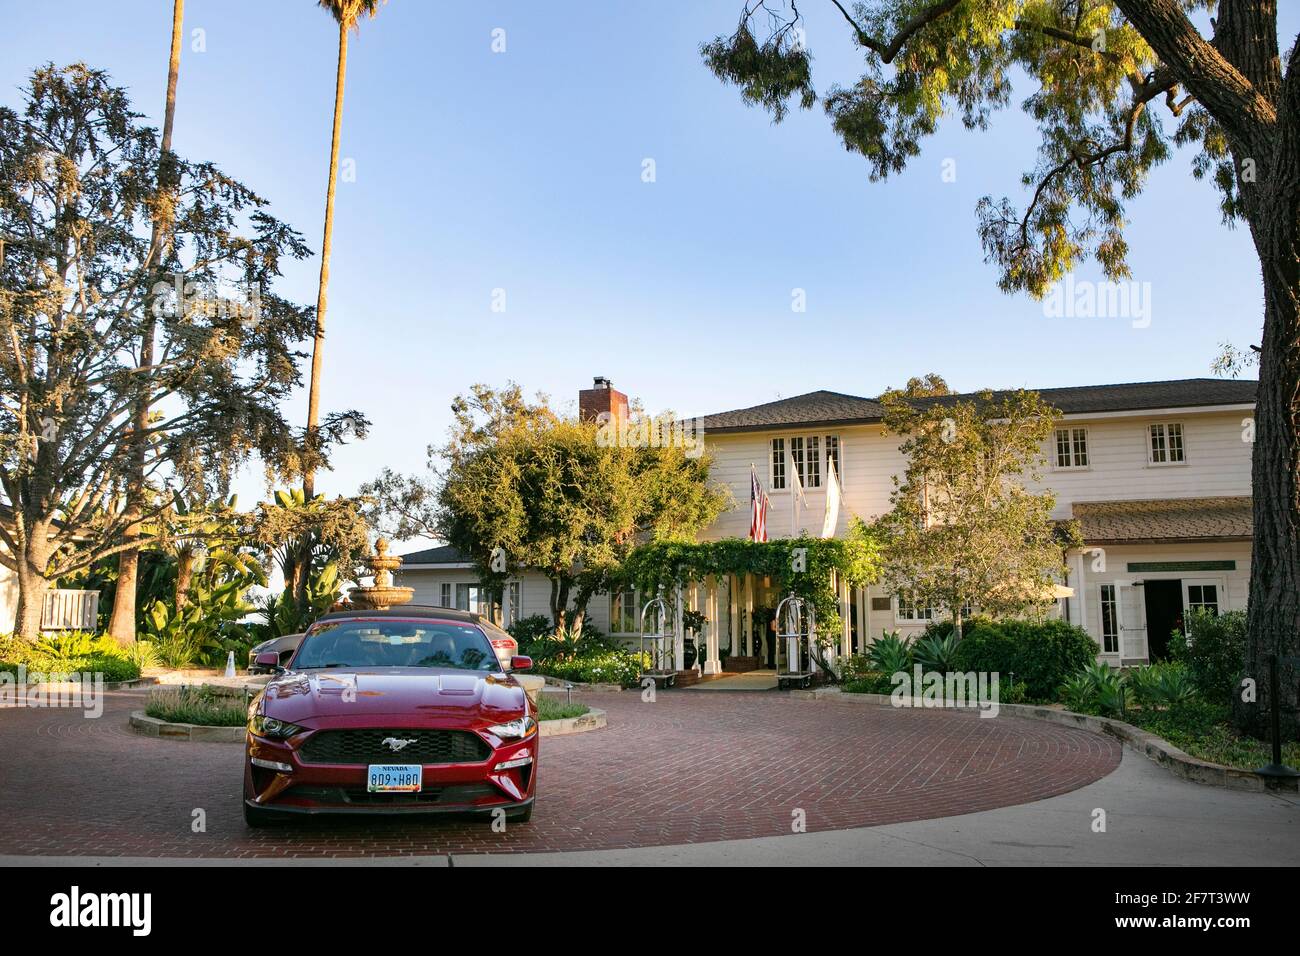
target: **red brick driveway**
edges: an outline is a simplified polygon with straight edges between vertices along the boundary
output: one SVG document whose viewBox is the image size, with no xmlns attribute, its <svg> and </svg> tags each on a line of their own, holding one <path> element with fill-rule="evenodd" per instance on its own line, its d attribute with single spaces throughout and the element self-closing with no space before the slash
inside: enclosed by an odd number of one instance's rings
<svg viewBox="0 0 1300 956">
<path fill-rule="evenodd" d="M 142 692 L 109 694 L 102 718 L 85 720 L 78 711 L 0 708 L 0 854 L 199 857 L 396 855 L 597 849 L 714 841 L 789 834 L 796 811 L 802 811 L 809 831 L 859 827 L 960 814 L 1038 800 L 1081 787 L 1116 769 L 1122 752 L 1117 742 L 1085 732 L 1022 719 L 790 699 L 780 693 L 664 692 L 650 705 L 633 692 L 592 695 L 587 701 L 608 711 L 608 729 L 543 741 L 539 797 L 531 824 L 512 824 L 500 835 L 480 820 L 303 820 L 270 830 L 246 830 L 240 811 L 241 745 L 179 742 L 136 736 L 126 724 L 129 710 L 142 708 Z M 196 808 L 206 814 L 206 832 L 192 832 Z"/>
</svg>

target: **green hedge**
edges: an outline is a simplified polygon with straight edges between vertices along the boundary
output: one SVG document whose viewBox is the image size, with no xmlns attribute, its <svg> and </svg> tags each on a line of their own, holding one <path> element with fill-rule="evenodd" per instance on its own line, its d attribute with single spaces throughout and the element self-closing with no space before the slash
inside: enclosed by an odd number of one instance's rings
<svg viewBox="0 0 1300 956">
<path fill-rule="evenodd" d="M 1038 622 L 1011 620 L 994 622 L 986 619 L 973 619 L 963 628 L 964 636 L 957 649 L 956 666 L 959 671 L 999 672 L 1001 681 L 1009 681 L 1012 673 L 1018 685 L 1023 684 L 1025 697 L 1034 700 L 1053 700 L 1063 682 L 1094 661 L 1098 651 L 1097 643 L 1082 629 L 1065 621 L 1053 620 Z"/>
<path fill-rule="evenodd" d="M 615 683 L 626 686 L 635 685 L 643 667 L 648 665 L 640 654 L 621 650 L 608 650 L 565 659 L 555 659 L 544 662 L 537 668 L 540 673 L 561 679 L 581 683 Z"/>
<path fill-rule="evenodd" d="M 1170 654 L 1174 660 L 1186 666 L 1198 691 L 1206 700 L 1218 705 L 1230 705 L 1243 672 L 1246 652 L 1246 611 L 1230 611 L 1217 615 L 1204 611 L 1192 611 L 1187 620 L 1190 639 L 1177 632 L 1170 641 Z"/>
</svg>

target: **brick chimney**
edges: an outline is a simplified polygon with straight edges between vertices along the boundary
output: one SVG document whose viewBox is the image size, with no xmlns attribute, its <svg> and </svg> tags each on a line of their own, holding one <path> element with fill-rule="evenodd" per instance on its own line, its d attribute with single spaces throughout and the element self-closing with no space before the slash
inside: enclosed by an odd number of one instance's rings
<svg viewBox="0 0 1300 956">
<path fill-rule="evenodd" d="M 593 378 L 593 387 L 579 391 L 579 410 L 580 418 L 585 421 L 597 420 L 601 415 L 606 415 L 608 420 L 625 420 L 628 414 L 628 398 L 625 394 L 614 389 L 611 380 L 601 375 Z"/>
</svg>

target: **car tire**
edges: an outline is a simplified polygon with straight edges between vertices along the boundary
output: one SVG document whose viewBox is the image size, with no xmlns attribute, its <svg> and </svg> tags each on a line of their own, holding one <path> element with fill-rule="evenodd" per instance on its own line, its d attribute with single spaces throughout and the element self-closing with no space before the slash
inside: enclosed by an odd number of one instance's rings
<svg viewBox="0 0 1300 956">
<path fill-rule="evenodd" d="M 263 808 L 253 807 L 244 801 L 243 808 L 244 821 L 249 828 L 261 828 L 273 825 L 280 820 L 281 816 L 274 811 Z"/>
</svg>

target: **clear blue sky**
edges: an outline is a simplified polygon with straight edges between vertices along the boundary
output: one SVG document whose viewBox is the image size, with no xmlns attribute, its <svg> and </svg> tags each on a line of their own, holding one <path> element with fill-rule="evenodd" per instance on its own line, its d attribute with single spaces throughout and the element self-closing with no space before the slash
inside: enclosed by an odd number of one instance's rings
<svg viewBox="0 0 1300 956">
<path fill-rule="evenodd" d="M 338 190 L 323 395 L 327 409 L 362 408 L 375 422 L 370 440 L 342 450 L 320 490 L 346 494 L 383 467 L 423 469 L 425 445 L 444 439 L 450 398 L 477 382 L 519 384 L 569 401 L 599 373 L 655 410 L 703 415 L 823 388 L 869 396 L 927 370 L 941 372 L 955 388 L 1067 385 L 1202 376 L 1221 342 L 1257 343 L 1262 311 L 1258 267 L 1246 232 L 1221 226 L 1213 189 L 1190 178 L 1188 153 L 1176 154 L 1129 210 L 1133 277 L 1152 286 L 1152 323 L 1144 330 L 1118 319 L 1045 318 L 1040 303 L 999 293 L 975 232 L 975 204 L 985 193 L 1023 203 L 1018 176 L 1032 164 L 1038 139 L 1018 108 L 1003 112 L 988 133 L 968 133 L 952 121 L 902 176 L 873 185 L 864 162 L 838 144 L 820 107 L 776 125 L 713 78 L 699 61 L 698 44 L 734 27 L 742 0 L 678 0 L 664 4 L 391 1 L 351 42 L 342 154 L 356 163 L 356 179 Z M 319 250 L 332 105 L 337 30 L 312 0 L 187 0 L 186 31 L 204 30 L 205 52 L 184 47 L 174 147 L 189 158 L 212 160 L 263 194 Z M 161 125 L 171 14 L 171 0 L 0 2 L 0 102 L 16 106 L 26 75 L 39 63 L 84 60 L 131 88 L 136 108 Z M 819 91 L 857 76 L 857 57 L 830 2 L 806 1 L 804 7 Z M 318 259 L 292 268 L 280 291 L 314 303 Z M 1283 13 L 1283 38 L 1296 35 L 1300 10 Z M 807 312 L 791 312 L 791 289 L 806 289 Z M 506 313 L 491 311 L 492 289 L 506 289 Z M 261 493 L 260 471 L 242 483 L 249 499 Z M 495 28 L 505 29 L 506 53 L 490 50 Z M 956 183 L 940 179 L 946 158 L 956 160 Z M 640 178 L 646 157 L 656 163 L 657 182 Z"/>
</svg>

